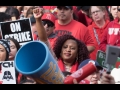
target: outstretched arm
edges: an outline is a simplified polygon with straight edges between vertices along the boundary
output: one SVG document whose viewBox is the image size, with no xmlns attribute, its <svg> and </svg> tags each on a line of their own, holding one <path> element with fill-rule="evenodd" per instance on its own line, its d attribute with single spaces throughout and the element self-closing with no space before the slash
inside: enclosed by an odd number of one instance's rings
<svg viewBox="0 0 120 90">
<path fill-rule="evenodd" d="M 41 18 L 43 14 L 43 8 L 36 8 L 34 9 L 33 10 L 33 14 L 36 20 L 36 25 L 39 38 L 41 41 L 46 42 L 47 40 L 47 35 L 43 25 L 42 22 Z"/>
<path fill-rule="evenodd" d="M 50 51 L 56 60 L 57 60 L 57 58 L 52 49 L 48 40 L 48 38 L 46 32 L 42 23 L 41 16 L 42 18 L 43 12 L 43 8 L 36 8 L 34 9 L 33 10 L 33 14 L 36 20 L 36 25 L 39 38 L 39 39 L 47 45 Z"/>
</svg>

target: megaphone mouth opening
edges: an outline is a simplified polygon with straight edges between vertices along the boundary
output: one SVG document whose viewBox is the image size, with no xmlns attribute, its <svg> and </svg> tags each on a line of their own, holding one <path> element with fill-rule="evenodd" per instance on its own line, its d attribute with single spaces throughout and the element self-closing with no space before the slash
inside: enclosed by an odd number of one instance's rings
<svg viewBox="0 0 120 90">
<path fill-rule="evenodd" d="M 40 41 L 32 41 L 22 46 L 18 51 L 15 58 L 15 66 L 17 71 L 23 74 L 27 75 L 32 74 L 36 72 L 42 68 L 45 64 L 47 60 L 48 56 L 49 49 L 48 49 L 47 45 Z"/>
</svg>

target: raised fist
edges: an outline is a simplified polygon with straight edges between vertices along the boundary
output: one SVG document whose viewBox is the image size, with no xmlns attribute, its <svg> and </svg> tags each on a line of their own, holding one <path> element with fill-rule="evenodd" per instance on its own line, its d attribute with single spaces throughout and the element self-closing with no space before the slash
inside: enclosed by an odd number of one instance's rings
<svg viewBox="0 0 120 90">
<path fill-rule="evenodd" d="M 33 14 L 35 18 L 36 19 L 41 18 L 43 14 L 43 8 L 37 7 L 36 6 L 34 10 L 33 8 Z"/>
</svg>

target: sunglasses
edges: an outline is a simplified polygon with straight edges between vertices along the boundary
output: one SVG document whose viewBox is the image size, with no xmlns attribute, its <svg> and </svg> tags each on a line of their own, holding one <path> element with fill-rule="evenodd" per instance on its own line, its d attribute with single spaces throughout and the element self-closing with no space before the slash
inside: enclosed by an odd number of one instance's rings
<svg viewBox="0 0 120 90">
<path fill-rule="evenodd" d="M 120 8 L 118 8 L 118 11 L 120 11 Z"/>
<path fill-rule="evenodd" d="M 54 25 L 51 21 L 45 20 L 42 21 L 43 25 L 46 25 L 47 23 L 48 27 L 53 27 Z"/>
</svg>

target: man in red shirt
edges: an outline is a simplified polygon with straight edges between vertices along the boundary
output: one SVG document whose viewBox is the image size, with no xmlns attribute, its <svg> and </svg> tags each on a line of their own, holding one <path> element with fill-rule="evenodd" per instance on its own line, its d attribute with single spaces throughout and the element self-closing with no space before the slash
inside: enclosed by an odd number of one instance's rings
<svg viewBox="0 0 120 90">
<path fill-rule="evenodd" d="M 95 49 L 94 42 L 91 36 L 90 37 L 89 31 L 86 26 L 79 22 L 73 19 L 73 11 L 72 6 L 57 6 L 57 14 L 58 20 L 55 21 L 55 30 L 54 30 L 58 37 L 59 36 L 66 34 L 70 34 L 77 38 L 79 40 L 83 41 L 87 46 L 89 52 L 91 52 Z"/>
</svg>

